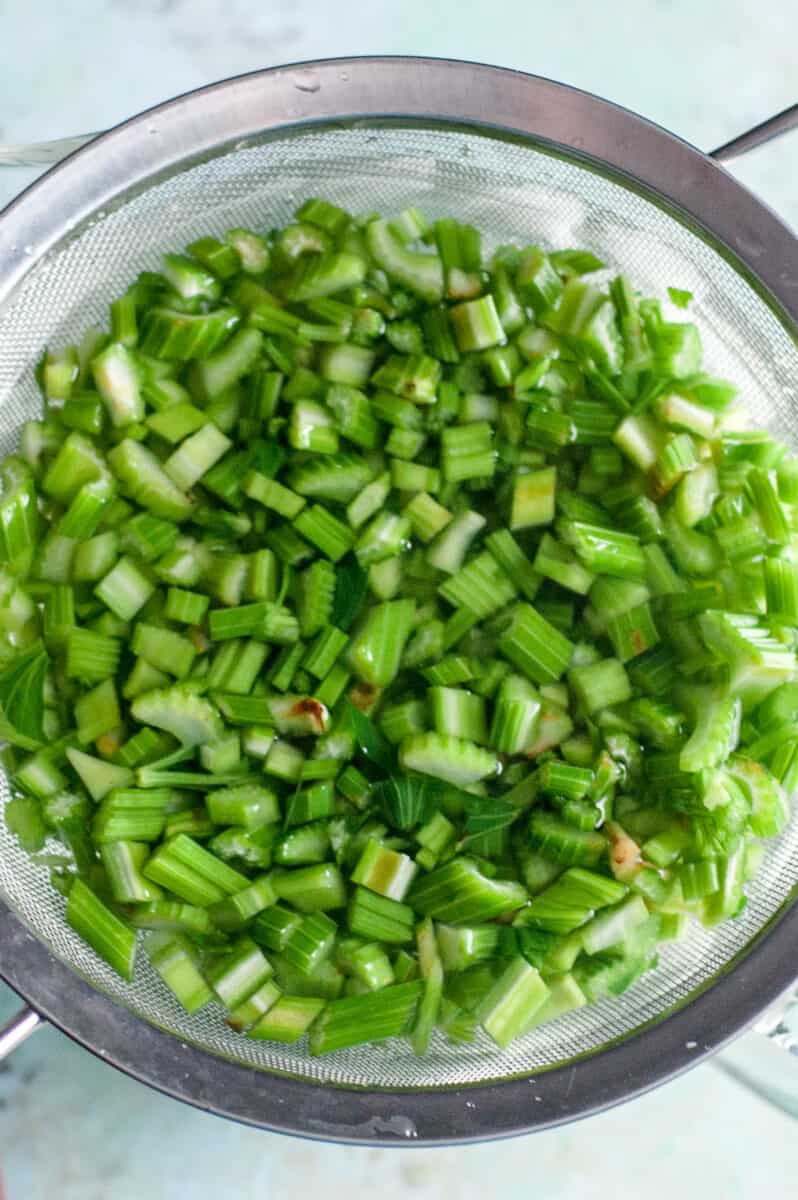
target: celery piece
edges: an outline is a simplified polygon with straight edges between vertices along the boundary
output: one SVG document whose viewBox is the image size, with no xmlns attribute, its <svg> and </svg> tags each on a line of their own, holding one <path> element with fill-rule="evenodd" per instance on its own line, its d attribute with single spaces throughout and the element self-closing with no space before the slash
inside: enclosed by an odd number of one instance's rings
<svg viewBox="0 0 798 1200">
<path fill-rule="evenodd" d="M 539 471 L 517 475 L 514 486 L 510 522 L 510 527 L 513 531 L 551 523 L 554 519 L 555 505 L 556 470 L 553 466 Z"/>
<path fill-rule="evenodd" d="M 416 866 L 409 857 L 383 846 L 373 840 L 369 840 L 351 876 L 352 882 L 363 886 L 387 898 L 400 901 L 404 899 L 416 873 Z"/>
</svg>

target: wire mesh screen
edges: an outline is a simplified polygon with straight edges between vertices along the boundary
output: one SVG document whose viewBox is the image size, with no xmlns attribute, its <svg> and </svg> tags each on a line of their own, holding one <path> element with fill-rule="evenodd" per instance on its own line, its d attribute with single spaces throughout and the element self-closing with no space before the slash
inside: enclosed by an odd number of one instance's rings
<svg viewBox="0 0 798 1200">
<path fill-rule="evenodd" d="M 646 294 L 664 296 L 668 284 L 693 291 L 709 369 L 736 380 L 756 420 L 798 444 L 794 386 L 798 376 L 798 352 L 792 338 L 751 286 L 710 244 L 649 200 L 581 164 L 516 141 L 457 129 L 391 127 L 325 127 L 257 145 L 241 146 L 162 181 L 103 214 L 32 269 L 0 317 L 0 454 L 12 450 L 22 421 L 38 414 L 40 401 L 32 370 L 43 345 L 76 340 L 87 324 L 105 321 L 108 304 L 141 269 L 158 269 L 160 253 L 238 224 L 264 230 L 288 221 L 298 203 L 309 195 L 322 195 L 354 212 L 392 212 L 417 204 L 431 217 L 455 214 L 482 229 L 490 245 L 505 241 L 591 248 L 614 270 L 623 268 Z M 458 1048 L 437 1037 L 427 1058 L 417 1059 L 403 1042 L 365 1047 L 314 1059 L 303 1049 L 247 1040 L 229 1030 L 218 1007 L 187 1017 L 140 954 L 133 984 L 122 983 L 65 924 L 63 898 L 50 887 L 46 868 L 32 864 L 0 822 L 0 894 L 52 951 L 98 989 L 176 1037 L 243 1064 L 334 1083 L 376 1087 L 443 1087 L 531 1074 L 596 1049 L 664 1013 L 718 973 L 762 929 L 798 878 L 797 821 L 769 851 L 741 918 L 711 931 L 696 928 L 686 941 L 666 948 L 659 965 L 621 998 L 572 1013 L 536 1031 L 500 1054 L 485 1037 Z M 9 796 L 5 780 L 0 787 L 0 808 Z"/>
</svg>

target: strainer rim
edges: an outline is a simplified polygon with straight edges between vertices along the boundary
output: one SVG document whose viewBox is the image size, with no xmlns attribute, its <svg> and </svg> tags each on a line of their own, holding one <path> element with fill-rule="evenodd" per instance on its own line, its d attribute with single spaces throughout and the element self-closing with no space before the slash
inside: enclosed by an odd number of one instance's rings
<svg viewBox="0 0 798 1200">
<path fill-rule="evenodd" d="M 786 902 L 757 937 L 721 973 L 673 1011 L 583 1058 L 515 1078 L 483 1084 L 397 1089 L 360 1088 L 247 1067 L 190 1044 L 144 1020 L 90 985 L 59 959 L 0 900 L 0 977 L 43 1017 L 84 1048 L 137 1081 L 209 1113 L 274 1132 L 353 1145 L 422 1146 L 470 1143 L 522 1135 L 582 1119 L 637 1097 L 677 1077 L 731 1041 L 781 995 L 792 981 L 788 964 L 794 954 L 794 918 L 798 884 Z M 738 989 L 733 1005 L 727 999 L 732 977 Z"/>
<path fill-rule="evenodd" d="M 521 72 L 453 60 L 400 57 L 338 58 L 272 68 L 226 80 L 180 96 L 130 119 L 74 154 L 34 184 L 0 216 L 0 303 L 9 296 L 32 265 L 72 228 L 134 186 L 204 154 L 218 153 L 236 140 L 361 118 L 447 123 L 455 127 L 481 127 L 551 145 L 640 186 L 648 194 L 675 207 L 731 253 L 743 270 L 765 288 L 791 329 L 798 318 L 798 242 L 784 224 L 719 165 L 661 127 L 586 92 Z M 723 972 L 677 1010 L 582 1060 L 540 1071 L 536 1077 L 438 1089 L 363 1090 L 257 1071 L 219 1058 L 145 1022 L 92 987 L 53 955 L 0 900 L 0 975 L 46 1017 L 94 1053 L 151 1086 L 209 1111 L 274 1130 L 351 1143 L 420 1145 L 508 1136 L 562 1123 L 628 1099 L 680 1073 L 733 1037 L 789 986 L 796 914 L 794 892 L 767 926 Z M 318 90 L 297 91 L 295 76 L 303 70 L 320 77 Z M 73 204 L 67 225 L 59 203 L 66 188 Z M 738 991 L 729 1003 L 730 988 L 732 976 Z"/>
<path fill-rule="evenodd" d="M 794 331 L 798 321 L 798 238 L 782 219 L 712 157 L 659 124 L 597 94 L 543 76 L 468 60 L 412 55 L 364 55 L 294 62 L 244 73 L 188 91 L 133 115 L 65 157 L 22 191 L 0 213 L 0 307 L 43 253 L 120 193 L 207 154 L 212 157 L 237 140 L 366 118 L 406 119 L 491 130 L 561 147 L 571 159 L 600 167 L 605 175 L 618 175 L 676 209 L 734 257 L 738 269 L 762 285 Z M 221 98 L 225 102 L 199 122 L 186 108 Z M 413 77 L 392 77 L 409 69 L 425 75 L 423 95 L 413 94 Z M 126 160 L 141 161 L 139 170 L 123 169 L 115 149 L 127 140 Z M 74 209 L 67 225 L 62 215 L 62 189 L 68 190 Z M 260 84 L 269 89 L 269 110 L 262 109 L 263 98 L 250 91 Z M 313 86 L 295 81 L 302 71 L 316 74 Z M 169 139 L 155 121 L 170 120 Z M 401 105 L 388 103 L 399 91 Z"/>
</svg>

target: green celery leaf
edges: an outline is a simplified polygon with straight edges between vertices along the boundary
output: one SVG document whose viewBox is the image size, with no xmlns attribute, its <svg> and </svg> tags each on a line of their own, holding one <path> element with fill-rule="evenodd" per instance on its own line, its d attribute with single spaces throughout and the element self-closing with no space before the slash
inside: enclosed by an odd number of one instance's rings
<svg viewBox="0 0 798 1200">
<path fill-rule="evenodd" d="M 7 802 L 4 812 L 7 827 L 12 834 L 16 836 L 23 849 L 31 854 L 41 850 L 45 843 L 47 832 L 42 816 L 40 803 L 37 799 L 27 796 L 16 796 Z"/>
<path fill-rule="evenodd" d="M 560 940 L 560 935 L 546 930 L 523 926 L 516 928 L 519 950 L 525 959 L 534 967 L 541 968 L 552 949 Z"/>
<path fill-rule="evenodd" d="M 386 817 L 394 827 L 403 831 L 408 831 L 430 819 L 440 807 L 447 790 L 446 785 L 428 777 L 408 774 L 396 775 L 377 785 L 374 793 L 384 809 Z"/>
<path fill-rule="evenodd" d="M 251 448 L 251 459 L 253 470 L 272 479 L 286 460 L 286 450 L 278 443 L 273 441 L 267 442 L 259 438 Z"/>
<path fill-rule="evenodd" d="M 393 748 L 371 719 L 357 708 L 351 701 L 347 700 L 347 704 L 352 732 L 359 750 L 362 755 L 375 765 L 387 773 L 391 772 L 396 764 L 395 752 Z"/>
<path fill-rule="evenodd" d="M 582 275 L 594 272 L 604 268 L 606 264 L 591 252 L 578 249 L 564 249 L 551 252 L 549 256 L 550 262 L 558 272 L 569 276 Z"/>
<path fill-rule="evenodd" d="M 668 296 L 673 304 L 682 309 L 686 309 L 693 299 L 693 295 L 690 291 L 668 286 Z"/>
<path fill-rule="evenodd" d="M 353 553 L 347 553 L 336 566 L 336 583 L 331 620 L 331 624 L 343 630 L 348 630 L 358 614 L 365 600 L 368 584 L 368 576 L 358 562 Z"/>
<path fill-rule="evenodd" d="M 465 836 L 460 844 L 463 846 L 475 839 L 508 827 L 521 815 L 521 809 L 502 798 L 478 797 L 469 795 L 465 803 L 466 820 L 465 829 Z"/>
<path fill-rule="evenodd" d="M 0 734 L 10 741 L 23 746 L 32 742 L 39 744 L 43 741 L 44 685 L 46 673 L 49 665 L 49 658 L 41 643 L 37 643 L 7 665 L 0 673 Z"/>
</svg>

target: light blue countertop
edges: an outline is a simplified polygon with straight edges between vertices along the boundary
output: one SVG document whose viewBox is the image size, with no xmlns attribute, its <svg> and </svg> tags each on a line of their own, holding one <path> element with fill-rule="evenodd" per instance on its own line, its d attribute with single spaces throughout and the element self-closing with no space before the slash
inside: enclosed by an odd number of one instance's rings
<svg viewBox="0 0 798 1200">
<path fill-rule="evenodd" d="M 617 0 L 610 5 L 581 0 L 559 5 L 531 0 L 496 0 L 488 6 L 469 0 L 375 0 L 369 5 L 335 5 L 308 0 L 35 0 L 0 0 L 0 143 L 32 141 L 102 128 L 171 95 L 222 77 L 277 63 L 326 56 L 371 53 L 435 54 L 486 61 L 547 75 L 602 94 L 661 123 L 702 148 L 710 148 L 795 101 L 798 7 L 790 0 L 776 0 L 765 8 L 751 0 Z M 651 1200 L 735 1200 L 764 1194 L 778 1198 L 794 1194 L 798 1168 L 795 1124 L 708 1064 L 638 1101 L 568 1128 L 496 1145 L 426 1151 L 358 1150 L 287 1139 L 228 1124 L 153 1093 L 104 1065 L 53 1029 L 46 1029 L 18 1051 L 0 1073 L 0 1200 L 204 1200 L 229 1195 L 358 1196 L 378 1190 L 382 1200 L 403 1196 L 457 1200 L 490 1194 L 568 1200 L 645 1195 Z M 756 153 L 735 171 L 792 224 L 798 224 L 798 136 Z M 31 179 L 30 172 L 0 171 L 0 205 Z M 14 1012 L 15 996 L 0 987 L 0 1023 Z"/>
<path fill-rule="evenodd" d="M 496 0 L 488 6 L 475 0 L 378 0 L 366 5 L 344 5 L 315 0 L 71 0 L 40 0 L 25 6 L 18 0 L 0 0 L 0 141 L 24 142 L 105 128 L 168 97 L 217 79 L 270 65 L 313 58 L 377 53 L 436 55 L 493 63 L 551 77 L 599 94 L 639 112 L 707 150 L 796 101 L 795 60 L 798 9 L 792 0 L 774 0 L 766 6 L 749 0 L 617 0 L 609 5 L 580 0 L 557 4 L 535 0 Z M 734 170 L 792 224 L 798 224 L 798 182 L 788 166 L 796 154 L 795 143 L 762 149 Z M 0 202 L 30 176 L 14 172 L 16 178 L 0 186 Z"/>
</svg>

